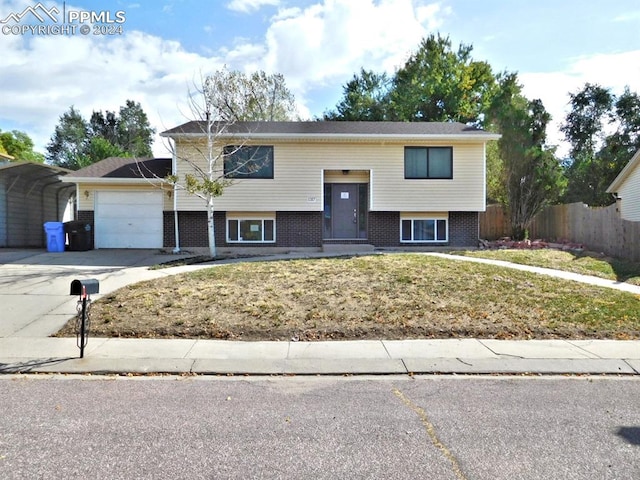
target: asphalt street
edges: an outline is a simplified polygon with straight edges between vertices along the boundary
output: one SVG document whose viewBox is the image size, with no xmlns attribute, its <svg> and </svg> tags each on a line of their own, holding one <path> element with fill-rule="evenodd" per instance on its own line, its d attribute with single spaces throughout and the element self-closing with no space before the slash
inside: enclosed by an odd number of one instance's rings
<svg viewBox="0 0 640 480">
<path fill-rule="evenodd" d="M 457 479 L 640 479 L 640 379 L 633 377 L 470 377 L 466 376 L 316 377 L 89 377 L 34 375 L 0 377 L 0 479 L 49 478 L 133 479 L 138 478 L 278 478 Z"/>
</svg>

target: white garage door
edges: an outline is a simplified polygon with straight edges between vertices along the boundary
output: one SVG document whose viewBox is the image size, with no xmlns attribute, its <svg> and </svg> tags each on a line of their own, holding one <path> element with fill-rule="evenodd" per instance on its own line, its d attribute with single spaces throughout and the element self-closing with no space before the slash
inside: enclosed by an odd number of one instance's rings
<svg viewBox="0 0 640 480">
<path fill-rule="evenodd" d="M 161 248 L 163 244 L 163 227 L 162 192 L 158 191 L 146 192 L 126 192 L 98 191 L 95 197 L 95 248 Z"/>
</svg>

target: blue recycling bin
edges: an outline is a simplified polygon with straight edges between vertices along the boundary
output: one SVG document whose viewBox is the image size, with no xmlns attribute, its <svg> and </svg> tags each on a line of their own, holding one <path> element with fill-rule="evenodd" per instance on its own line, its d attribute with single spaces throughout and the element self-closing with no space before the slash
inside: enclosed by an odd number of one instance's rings
<svg viewBox="0 0 640 480">
<path fill-rule="evenodd" d="M 47 252 L 65 252 L 65 239 L 63 223 L 61 222 L 47 222 L 43 224 L 46 236 L 47 246 Z"/>
</svg>

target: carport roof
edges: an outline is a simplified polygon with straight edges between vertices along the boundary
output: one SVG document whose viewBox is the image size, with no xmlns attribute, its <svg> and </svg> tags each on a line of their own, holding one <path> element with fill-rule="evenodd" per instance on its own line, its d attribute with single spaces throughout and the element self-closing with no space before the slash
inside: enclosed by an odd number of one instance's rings
<svg viewBox="0 0 640 480">
<path fill-rule="evenodd" d="M 67 188 L 76 186 L 65 179 L 63 180 L 59 177 L 63 177 L 72 171 L 60 167 L 32 162 L 9 162 L 0 164 L 0 177 L 14 179 L 17 177 L 23 177 L 31 183 L 35 184 L 39 182 L 46 186 L 51 186 L 58 191 Z"/>
<path fill-rule="evenodd" d="M 110 157 L 74 172 L 65 179 L 68 181 L 76 182 L 99 181 L 112 181 L 131 180 L 138 181 L 142 180 L 147 181 L 157 179 L 164 179 L 167 175 L 171 173 L 172 161 L 170 158 L 138 158 Z"/>
</svg>

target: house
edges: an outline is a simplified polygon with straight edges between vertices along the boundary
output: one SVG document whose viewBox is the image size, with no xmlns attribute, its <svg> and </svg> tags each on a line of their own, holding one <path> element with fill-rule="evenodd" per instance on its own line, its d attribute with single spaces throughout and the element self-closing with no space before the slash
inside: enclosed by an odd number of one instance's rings
<svg viewBox="0 0 640 480">
<path fill-rule="evenodd" d="M 225 159 L 217 164 L 220 171 L 231 183 L 215 201 L 216 244 L 220 252 L 256 249 L 263 251 L 319 250 L 335 245 L 360 245 L 371 248 L 420 248 L 438 246 L 476 246 L 478 239 L 478 213 L 485 210 L 485 144 L 500 136 L 458 123 L 352 122 L 240 122 L 227 126 L 215 136 L 214 152 Z M 160 181 L 168 167 L 180 178 L 194 171 L 194 166 L 205 169 L 206 122 L 193 121 L 163 132 L 174 144 L 174 159 L 149 159 L 146 169 L 156 171 L 158 175 L 135 173 L 131 161 L 118 174 L 108 173 L 115 159 L 109 159 L 77 172 L 70 179 L 78 184 L 78 218 L 95 222 L 95 247 L 174 247 L 177 230 L 180 248 L 194 250 L 208 245 L 207 215 L 205 201 L 180 189 L 175 190 Z M 128 240 L 134 234 L 138 241 Z"/>
<path fill-rule="evenodd" d="M 632 221 L 640 221 L 640 151 L 639 149 L 610 185 L 606 191 L 615 195 L 618 203 L 618 211 L 622 219 Z"/>
<path fill-rule="evenodd" d="M 43 223 L 51 221 L 61 221 L 70 198 L 74 194 L 75 185 L 67 181 L 64 176 L 70 171 L 63 168 L 31 162 L 9 162 L 0 164 L 0 247 L 28 248 L 42 248 L 46 246 L 46 237 L 43 227 Z"/>
</svg>

